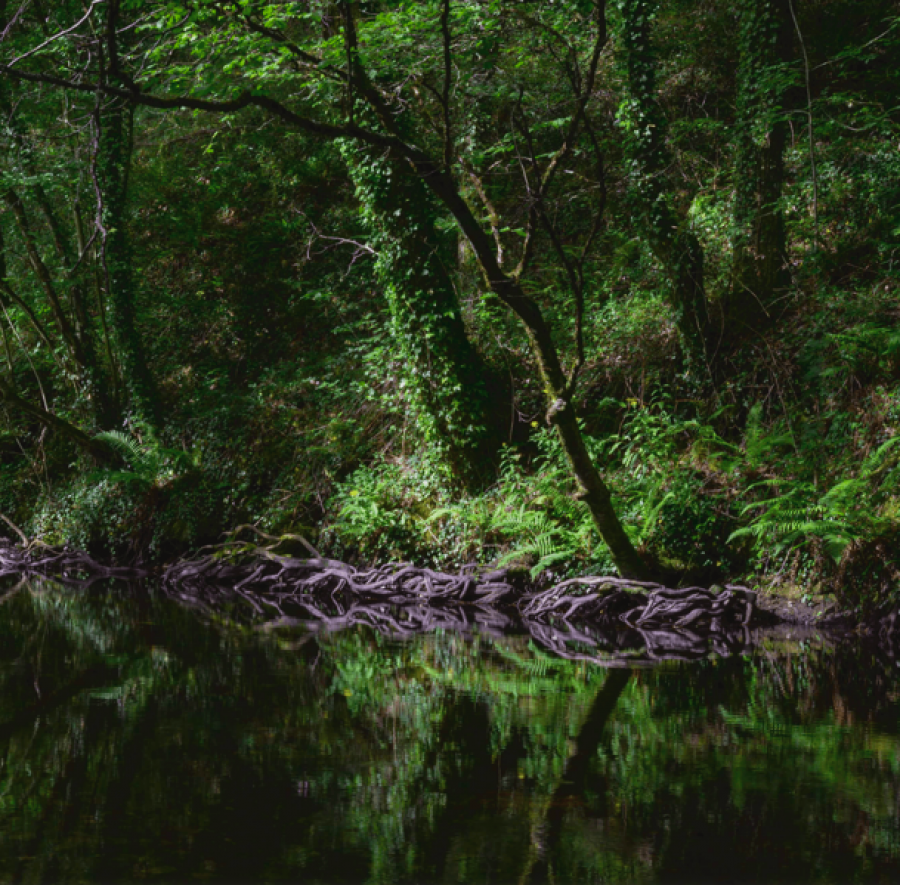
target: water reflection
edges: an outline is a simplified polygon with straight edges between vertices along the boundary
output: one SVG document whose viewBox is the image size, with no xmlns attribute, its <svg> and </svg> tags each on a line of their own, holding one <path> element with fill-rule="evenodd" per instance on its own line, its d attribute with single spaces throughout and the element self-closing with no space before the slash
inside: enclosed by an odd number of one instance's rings
<svg viewBox="0 0 900 885">
<path fill-rule="evenodd" d="M 6 597 L 0 611 L 0 881 L 198 881 L 410 882 L 895 881 L 900 877 L 900 693 L 892 662 L 876 650 L 820 640 L 760 648 L 752 657 L 735 656 L 642 670 L 610 670 L 552 657 L 526 637 L 438 632 L 396 643 L 363 626 L 324 636 L 297 630 L 261 631 L 207 619 L 145 591 L 107 585 L 81 594 L 36 582 Z"/>
</svg>

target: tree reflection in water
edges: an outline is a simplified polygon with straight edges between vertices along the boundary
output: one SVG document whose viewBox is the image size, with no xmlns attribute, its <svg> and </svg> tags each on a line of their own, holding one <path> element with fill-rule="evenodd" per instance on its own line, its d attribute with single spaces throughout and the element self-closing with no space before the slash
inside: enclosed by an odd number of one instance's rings
<svg viewBox="0 0 900 885">
<path fill-rule="evenodd" d="M 365 626 L 315 634 L 296 627 L 261 630 L 237 623 L 224 610 L 212 621 L 145 590 L 106 584 L 78 594 L 37 580 L 3 597 L 0 619 L 0 880 L 18 881 L 594 882 L 687 881 L 888 881 L 900 877 L 900 748 L 897 681 L 892 662 L 877 649 L 815 640 L 651 669 L 612 669 L 552 656 L 532 638 L 470 623 L 466 635 L 449 627 L 396 642 Z"/>
</svg>

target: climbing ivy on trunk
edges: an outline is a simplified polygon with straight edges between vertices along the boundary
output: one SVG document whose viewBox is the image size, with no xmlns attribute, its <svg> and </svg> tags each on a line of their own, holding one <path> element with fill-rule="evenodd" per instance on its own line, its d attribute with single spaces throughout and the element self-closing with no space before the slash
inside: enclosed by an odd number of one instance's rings
<svg viewBox="0 0 900 885">
<path fill-rule="evenodd" d="M 405 162 L 380 151 L 348 142 L 343 145 L 343 153 L 353 181 L 371 244 L 377 253 L 377 275 L 387 298 L 393 336 L 404 363 L 404 378 L 416 419 L 425 436 L 441 450 L 455 478 L 470 486 L 478 486 L 489 478 L 500 441 L 500 416 L 509 410 L 488 394 L 489 370 L 467 337 L 451 272 L 452 250 L 436 228 L 437 214 L 431 195 Z"/>
<path fill-rule="evenodd" d="M 656 80 L 657 58 L 651 31 L 658 0 L 618 0 L 618 56 L 626 94 L 620 106 L 619 121 L 628 133 L 627 145 L 629 154 L 631 179 L 642 233 L 667 276 L 669 284 L 668 294 L 683 341 L 688 350 L 697 354 L 705 351 L 709 330 L 709 319 L 704 279 L 704 254 L 698 239 L 677 216 L 670 202 L 665 172 L 671 161 L 666 146 L 666 119 L 656 99 Z"/>
<path fill-rule="evenodd" d="M 130 407 L 138 418 L 152 427 L 159 427 L 162 418 L 157 387 L 148 364 L 144 347 L 136 323 L 136 284 L 133 271 L 132 246 L 127 222 L 128 186 L 132 149 L 133 107 L 125 98 L 105 99 L 94 116 L 98 139 L 96 153 L 95 178 L 100 204 L 100 218 L 102 241 L 102 260 L 111 326 L 121 364 L 123 380 Z"/>
<path fill-rule="evenodd" d="M 740 7 L 739 49 L 740 53 L 737 88 L 737 118 L 735 130 L 734 206 L 733 215 L 733 289 L 730 295 L 729 316 L 742 325 L 754 326 L 764 318 L 777 291 L 787 283 L 785 268 L 785 221 L 780 203 L 784 176 L 784 155 L 788 126 L 784 106 L 784 95 L 792 79 L 787 65 L 791 54 L 790 10 L 786 0 L 742 0 Z"/>
</svg>

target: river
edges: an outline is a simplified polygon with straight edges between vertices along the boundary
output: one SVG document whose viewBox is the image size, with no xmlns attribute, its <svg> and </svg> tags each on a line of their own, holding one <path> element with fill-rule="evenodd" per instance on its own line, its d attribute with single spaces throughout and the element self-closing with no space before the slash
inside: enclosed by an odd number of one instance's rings
<svg viewBox="0 0 900 885">
<path fill-rule="evenodd" d="M 889 650 L 807 631 L 801 639 L 775 634 L 750 651 L 652 667 L 611 668 L 553 656 L 525 635 L 437 630 L 399 641 L 359 626 L 332 634 L 261 627 L 222 612 L 214 616 L 178 604 L 145 586 L 111 582 L 76 591 L 37 579 L 0 591 L 0 882 L 613 883 L 676 882 L 897 882 L 900 873 L 900 672 Z"/>
</svg>

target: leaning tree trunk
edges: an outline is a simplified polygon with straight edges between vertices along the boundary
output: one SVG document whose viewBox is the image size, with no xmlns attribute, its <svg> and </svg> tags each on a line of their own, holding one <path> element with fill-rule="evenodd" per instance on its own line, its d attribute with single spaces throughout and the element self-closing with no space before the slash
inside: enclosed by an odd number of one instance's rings
<svg viewBox="0 0 900 885">
<path fill-rule="evenodd" d="M 467 337 L 454 284 L 449 269 L 452 254 L 437 232 L 434 201 L 421 181 L 410 174 L 408 164 L 374 149 L 348 143 L 342 149 L 361 204 L 370 242 L 377 253 L 377 273 L 387 296 L 393 335 L 404 363 L 404 379 L 411 393 L 417 420 L 427 437 L 442 450 L 455 478 L 474 489 L 489 481 L 502 438 L 502 422 L 509 409 L 489 392 L 490 371 Z"/>
<path fill-rule="evenodd" d="M 671 164 L 666 147 L 666 121 L 656 99 L 656 56 L 651 33 L 652 16 L 657 4 L 656 0 L 622 0 L 620 50 L 627 95 L 622 119 L 630 133 L 628 145 L 631 154 L 633 179 L 644 236 L 668 278 L 670 303 L 675 311 L 679 331 L 688 350 L 698 354 L 705 352 L 709 331 L 709 320 L 704 278 L 704 254 L 698 239 L 677 217 L 670 203 L 665 180 L 665 170 Z"/>
<path fill-rule="evenodd" d="M 787 0 L 740 0 L 740 60 L 737 89 L 736 158 L 734 173 L 735 198 L 733 213 L 733 283 L 726 311 L 735 329 L 754 328 L 767 317 L 774 297 L 787 283 L 784 215 L 781 206 L 787 126 L 783 104 L 784 85 L 778 69 L 791 59 L 790 11 Z"/>
<path fill-rule="evenodd" d="M 115 452 L 102 441 L 90 436 L 76 426 L 54 414 L 25 400 L 19 396 L 11 382 L 0 377 L 0 402 L 29 417 L 51 430 L 56 431 L 76 445 L 80 449 L 102 463 L 115 463 L 119 460 Z"/>
<path fill-rule="evenodd" d="M 559 850 L 565 816 L 577 798 L 584 792 L 591 764 L 596 759 L 606 726 L 613 715 L 620 699 L 631 678 L 631 669 L 609 669 L 602 686 L 595 695 L 562 773 L 552 794 L 545 798 L 532 822 L 530 844 L 525 866 L 518 880 L 521 885 L 555 882 L 553 872 L 553 855 Z"/>
<path fill-rule="evenodd" d="M 608 547 L 616 567 L 624 578 L 641 579 L 649 577 L 649 568 L 632 544 L 613 507 L 610 492 L 587 450 L 572 400 L 575 375 L 570 380 L 564 371 L 550 327 L 537 302 L 528 295 L 517 278 L 510 275 L 500 266 L 493 242 L 464 198 L 445 158 L 438 160 L 406 140 L 399 122 L 369 78 L 359 58 L 351 15 L 346 17 L 345 23 L 352 84 L 359 97 L 366 103 L 384 129 L 395 141 L 394 147 L 435 199 L 452 217 L 472 248 L 489 288 L 517 317 L 524 327 L 539 369 L 547 405 L 547 420 L 555 427 L 578 488 L 577 496 L 585 502 L 601 537 Z M 580 118 L 585 97 L 575 115 L 576 122 Z M 601 32 L 605 43 L 605 26 Z"/>
<path fill-rule="evenodd" d="M 577 486 L 577 497 L 584 502 L 601 537 L 608 547 L 616 567 L 624 578 L 641 579 L 649 577 L 649 568 L 632 544 L 612 504 L 611 493 L 587 449 L 572 399 L 570 380 L 565 374 L 551 330 L 539 306 L 524 290 L 519 282 L 508 275 L 499 265 L 491 240 L 462 196 L 452 175 L 425 155 L 411 150 L 410 162 L 435 196 L 449 211 L 472 247 L 490 289 L 519 319 L 525 330 L 540 373 L 547 406 L 546 420 L 555 428 Z"/>
</svg>

